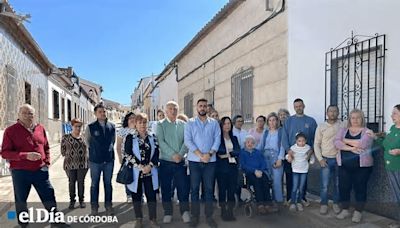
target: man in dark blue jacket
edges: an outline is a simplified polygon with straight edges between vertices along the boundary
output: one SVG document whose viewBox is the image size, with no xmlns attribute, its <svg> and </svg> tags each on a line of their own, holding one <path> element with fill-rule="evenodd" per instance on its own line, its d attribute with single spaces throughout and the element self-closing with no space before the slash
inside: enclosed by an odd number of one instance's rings
<svg viewBox="0 0 400 228">
<path fill-rule="evenodd" d="M 99 185 L 101 173 L 103 173 L 103 177 L 105 192 L 105 206 L 107 215 L 113 215 L 112 202 L 112 186 L 111 182 L 113 171 L 115 157 L 114 156 L 115 128 L 114 124 L 107 121 L 106 113 L 103 104 L 99 104 L 95 106 L 94 110 L 97 120 L 89 125 L 86 130 L 86 140 L 89 150 L 89 164 L 92 183 L 91 184 L 90 195 L 92 215 L 97 215 L 99 206 L 98 200 L 99 194 Z"/>
</svg>

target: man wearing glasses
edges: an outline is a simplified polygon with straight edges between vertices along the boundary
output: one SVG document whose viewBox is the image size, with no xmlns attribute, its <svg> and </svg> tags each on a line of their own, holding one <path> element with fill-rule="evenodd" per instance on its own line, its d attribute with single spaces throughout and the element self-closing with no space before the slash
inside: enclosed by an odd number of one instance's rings
<svg viewBox="0 0 400 228">
<path fill-rule="evenodd" d="M 56 212 L 57 205 L 53 188 L 49 180 L 49 175 L 48 168 L 50 164 L 50 156 L 49 145 L 44 127 L 40 124 L 35 123 L 34 119 L 35 115 L 35 110 L 30 104 L 24 104 L 19 109 L 17 123 L 7 128 L 5 131 L 2 145 L 2 149 L 0 153 L 2 157 L 10 162 L 10 166 L 14 191 L 16 211 L 18 215 L 18 222 L 21 227 L 28 227 L 30 224 L 19 220 L 19 214 L 28 211 L 27 204 L 27 200 L 32 185 L 34 186 L 45 208 L 49 211 Z M 69 227 L 69 225 L 62 223 L 52 224 L 52 227 Z"/>
</svg>

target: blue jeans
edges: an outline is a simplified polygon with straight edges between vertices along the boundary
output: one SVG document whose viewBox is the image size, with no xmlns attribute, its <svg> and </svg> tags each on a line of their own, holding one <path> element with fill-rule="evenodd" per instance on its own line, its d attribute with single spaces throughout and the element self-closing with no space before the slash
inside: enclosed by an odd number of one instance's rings
<svg viewBox="0 0 400 228">
<path fill-rule="evenodd" d="M 187 179 L 186 170 L 186 166 L 184 166 L 184 162 L 179 163 L 171 162 L 163 160 L 160 160 L 160 165 L 159 169 L 161 185 L 162 200 L 163 204 L 164 211 L 164 215 L 173 215 L 173 206 L 171 200 L 173 196 L 173 190 L 171 187 L 174 182 L 175 187 L 176 185 L 180 209 L 182 215 L 185 211 L 189 211 L 189 202 L 188 204 L 189 196 L 189 192 L 186 187 L 189 183 Z"/>
<path fill-rule="evenodd" d="M 27 199 L 29 195 L 32 185 L 33 185 L 37 192 L 45 208 L 50 211 L 52 207 L 56 207 L 56 202 L 55 197 L 54 190 L 49 180 L 49 175 L 48 171 L 44 171 L 40 170 L 36 171 L 18 170 L 11 170 L 14 191 L 15 203 L 16 211 L 18 216 L 22 212 L 28 212 L 27 203 Z M 19 220 L 18 224 L 22 224 Z M 16 217 L 19 218 L 19 216 Z"/>
<path fill-rule="evenodd" d="M 199 218 L 200 212 L 199 193 L 200 183 L 204 183 L 205 195 L 205 214 L 207 218 L 211 217 L 213 213 L 213 194 L 214 180 L 216 164 L 215 162 L 206 163 L 189 161 L 190 176 L 191 184 L 191 195 L 192 209 L 191 213 L 193 217 Z"/>
<path fill-rule="evenodd" d="M 293 179 L 293 186 L 291 196 L 291 204 L 300 203 L 304 194 L 304 188 L 306 183 L 307 177 L 307 173 L 297 173 L 293 172 L 292 175 Z"/>
<path fill-rule="evenodd" d="M 273 193 L 274 199 L 275 201 L 280 203 L 283 202 L 283 196 L 282 181 L 284 169 L 283 168 L 283 164 L 282 162 L 282 166 L 278 168 L 272 168 L 273 188 Z"/>
<path fill-rule="evenodd" d="M 338 175 L 338 167 L 337 163 L 336 158 L 323 158 L 326 160 L 327 166 L 325 167 L 321 167 L 321 186 L 320 193 L 321 201 L 321 205 L 327 205 L 328 203 L 328 189 L 331 178 L 333 182 L 333 201 L 335 204 L 338 203 L 339 199 L 339 190 L 338 186 L 339 182 Z"/>
<path fill-rule="evenodd" d="M 99 189 L 100 179 L 101 173 L 103 173 L 103 177 L 105 197 L 105 208 L 112 207 L 112 186 L 111 181 L 113 173 L 114 164 L 114 160 L 110 162 L 99 163 L 89 162 L 89 164 L 92 183 L 91 181 L 90 197 L 91 196 L 90 200 L 92 208 L 98 208 L 99 206 Z"/>
</svg>

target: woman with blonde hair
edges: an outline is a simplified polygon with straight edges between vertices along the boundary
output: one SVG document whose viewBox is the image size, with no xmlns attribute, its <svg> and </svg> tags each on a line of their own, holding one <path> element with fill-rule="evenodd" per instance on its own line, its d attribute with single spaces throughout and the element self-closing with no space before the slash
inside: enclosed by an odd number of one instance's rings
<svg viewBox="0 0 400 228">
<path fill-rule="evenodd" d="M 352 217 L 352 221 L 357 223 L 361 221 L 363 211 L 367 197 L 367 184 L 372 170 L 373 162 L 373 158 L 370 150 L 373 142 L 373 138 L 371 135 L 371 131 L 366 126 L 363 110 L 355 109 L 350 112 L 348 120 L 347 127 L 340 129 L 335 138 L 334 143 L 335 146 L 339 151 L 337 155 L 337 161 L 339 168 L 339 196 L 342 208 L 342 210 L 336 217 L 339 219 L 344 219 L 350 216 L 349 207 L 350 207 L 351 191 L 354 190 L 356 199 L 355 210 Z"/>
</svg>

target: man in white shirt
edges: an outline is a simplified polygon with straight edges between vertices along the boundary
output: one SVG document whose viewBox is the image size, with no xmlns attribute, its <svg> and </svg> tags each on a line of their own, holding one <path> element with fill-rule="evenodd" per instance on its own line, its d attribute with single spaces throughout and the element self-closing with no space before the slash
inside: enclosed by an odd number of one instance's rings
<svg viewBox="0 0 400 228">
<path fill-rule="evenodd" d="M 248 134 L 246 130 L 242 129 L 243 123 L 244 125 L 244 118 L 240 115 L 236 115 L 233 119 L 234 126 L 233 129 L 233 135 L 237 137 L 239 142 L 239 144 L 242 150 L 244 147 L 245 139 Z"/>
</svg>

